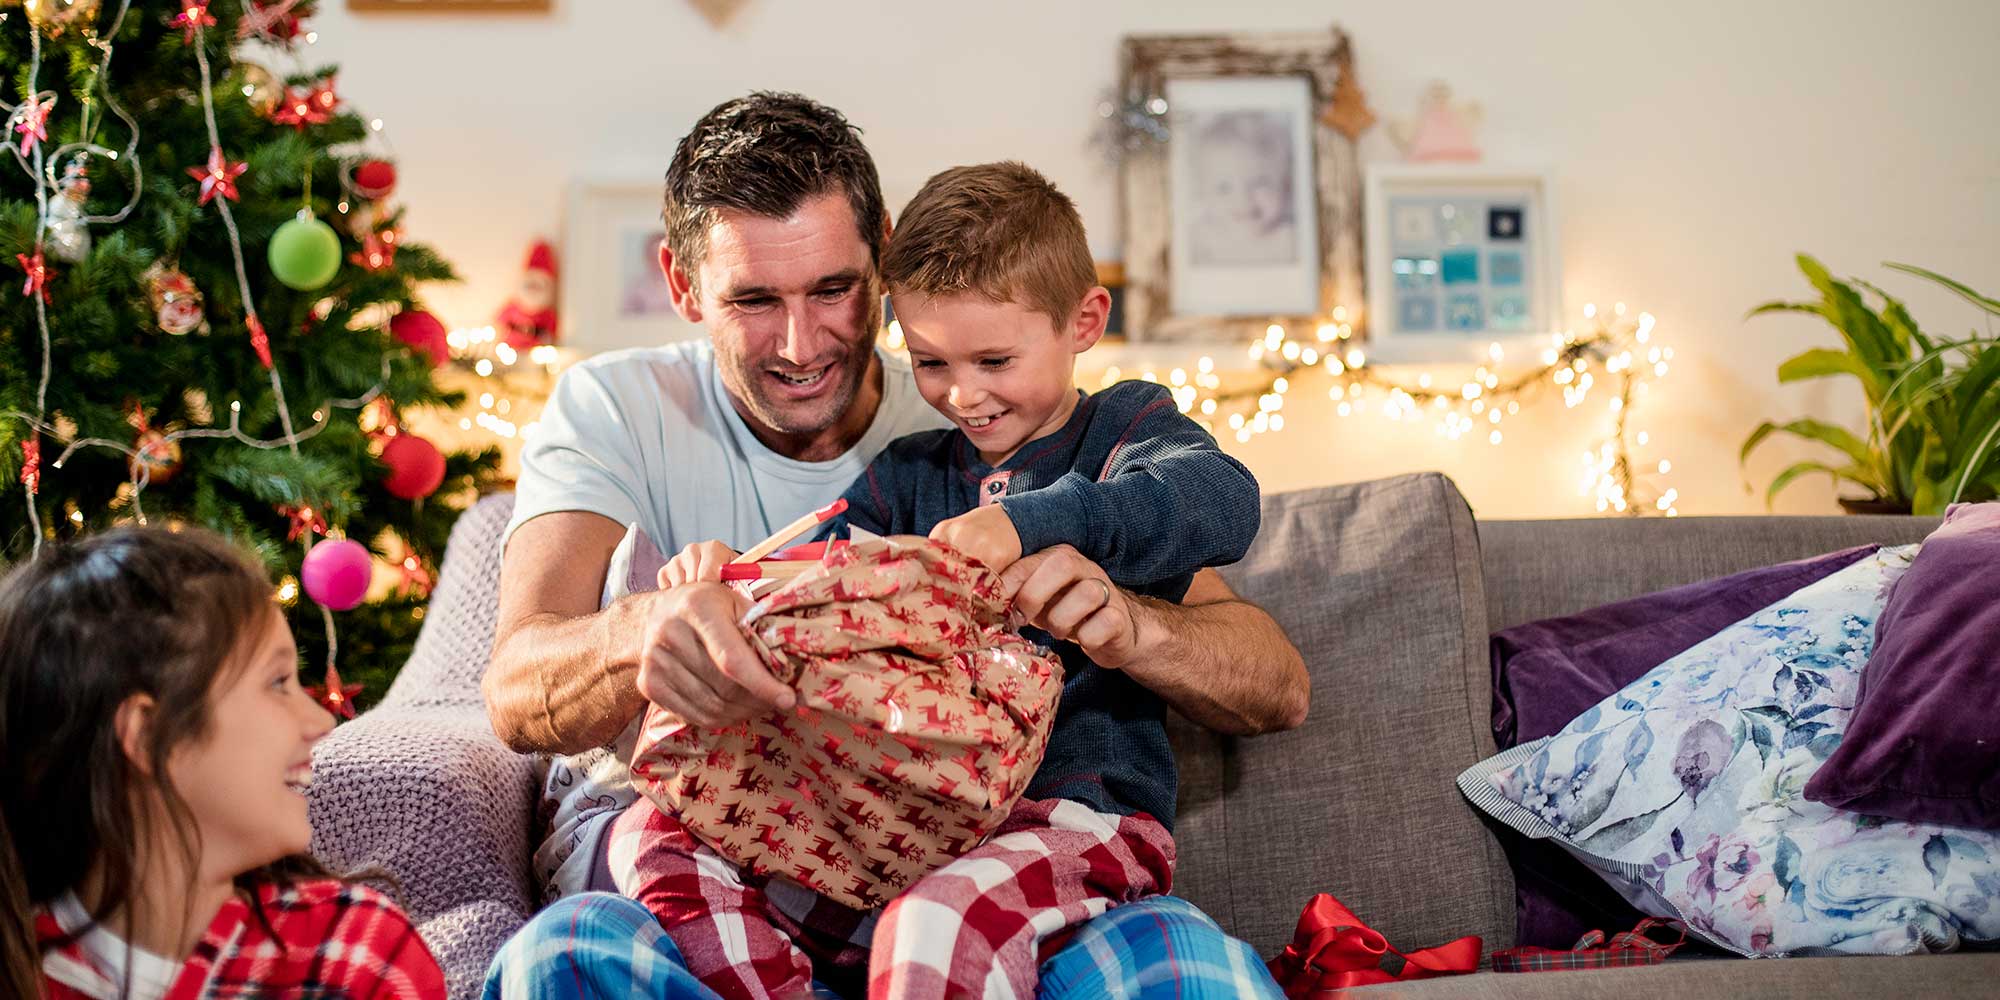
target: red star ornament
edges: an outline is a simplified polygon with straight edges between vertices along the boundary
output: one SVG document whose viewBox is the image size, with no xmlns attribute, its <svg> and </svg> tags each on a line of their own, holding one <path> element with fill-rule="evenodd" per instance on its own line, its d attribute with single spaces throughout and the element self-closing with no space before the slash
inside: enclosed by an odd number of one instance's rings
<svg viewBox="0 0 2000 1000">
<path fill-rule="evenodd" d="M 323 124 L 331 118 L 321 107 L 316 96 L 320 92 L 318 87 L 311 91 L 288 88 L 283 99 L 272 112 L 271 117 L 274 123 L 289 125 L 302 132 L 307 125 Z"/>
<path fill-rule="evenodd" d="M 170 21 L 171 26 L 184 29 L 184 44 L 193 44 L 198 36 L 202 28 L 216 25 L 217 21 L 208 11 L 208 4 L 199 0 L 183 0 L 183 10 Z"/>
<path fill-rule="evenodd" d="M 335 74 L 330 74 L 316 84 L 307 94 L 307 100 L 312 104 L 315 111 L 319 113 L 321 122 L 329 120 L 339 105 L 340 99 L 335 92 Z"/>
<path fill-rule="evenodd" d="M 309 538 L 313 534 L 326 534 L 329 525 L 311 506 L 295 507 L 280 505 L 277 510 L 290 521 L 286 541 L 297 541 L 302 535 Z"/>
<path fill-rule="evenodd" d="M 54 106 L 55 98 L 51 97 L 45 102 L 39 102 L 31 97 L 21 108 L 18 113 L 20 120 L 14 127 L 14 131 L 20 134 L 19 151 L 22 156 L 27 156 L 35 142 L 47 140 L 46 121 Z"/>
<path fill-rule="evenodd" d="M 308 693 L 326 710 L 345 719 L 352 719 L 356 716 L 352 701 L 364 689 L 360 683 L 344 684 L 336 668 L 330 663 L 327 668 L 324 685 L 312 685 L 307 688 Z"/>
<path fill-rule="evenodd" d="M 259 319 L 254 314 L 246 317 L 246 325 L 250 334 L 251 344 L 260 361 L 265 368 L 269 369 L 273 366 L 273 362 L 268 337 Z"/>
<path fill-rule="evenodd" d="M 229 163 L 219 147 L 212 147 L 206 166 L 188 168 L 187 173 L 200 182 L 199 205 L 205 205 L 218 195 L 232 201 L 240 200 L 235 181 L 248 169 L 245 162 Z"/>
<path fill-rule="evenodd" d="M 26 273 L 26 278 L 22 287 L 22 296 L 31 297 L 39 294 L 45 303 L 50 301 L 47 284 L 51 274 L 46 264 L 43 254 L 38 250 L 32 257 L 17 253 L 16 258 L 20 265 Z"/>
<path fill-rule="evenodd" d="M 361 249 L 349 255 L 351 261 L 369 271 L 382 271 L 392 266 L 395 258 L 396 244 L 394 231 L 386 231 L 378 233 L 371 233 L 364 237 Z"/>
<path fill-rule="evenodd" d="M 30 437 L 22 441 L 24 459 L 19 478 L 30 496 L 38 493 L 40 469 L 40 451 L 38 438 Z"/>
</svg>

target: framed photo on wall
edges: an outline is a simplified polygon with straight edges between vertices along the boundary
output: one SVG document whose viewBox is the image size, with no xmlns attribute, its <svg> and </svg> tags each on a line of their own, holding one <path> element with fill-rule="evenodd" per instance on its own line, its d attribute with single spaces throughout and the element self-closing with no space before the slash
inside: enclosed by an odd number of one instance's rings
<svg viewBox="0 0 2000 1000">
<path fill-rule="evenodd" d="M 1371 165 L 1366 180 L 1370 357 L 1386 362 L 1482 360 L 1494 342 L 1509 350 L 1544 347 L 1563 322 L 1552 178 L 1547 170 L 1451 164 Z"/>
<path fill-rule="evenodd" d="M 1324 112 L 1353 61 L 1345 34 L 1334 28 L 1326 32 L 1127 38 L 1122 49 L 1122 98 L 1128 105 L 1155 108 L 1165 121 L 1158 140 L 1127 144 L 1120 160 L 1126 277 L 1125 330 L 1132 342 L 1208 342 L 1247 341 L 1273 322 L 1302 325 L 1321 323 L 1338 306 L 1358 306 L 1362 300 L 1360 174 L 1354 140 L 1327 121 Z"/>
<path fill-rule="evenodd" d="M 572 186 L 566 206 L 564 264 L 561 273 L 561 343 L 584 354 L 629 347 L 653 346 L 703 335 L 701 326 L 683 321 L 673 309 L 657 253 L 664 235 L 661 183 L 655 179 L 583 179 Z"/>
</svg>

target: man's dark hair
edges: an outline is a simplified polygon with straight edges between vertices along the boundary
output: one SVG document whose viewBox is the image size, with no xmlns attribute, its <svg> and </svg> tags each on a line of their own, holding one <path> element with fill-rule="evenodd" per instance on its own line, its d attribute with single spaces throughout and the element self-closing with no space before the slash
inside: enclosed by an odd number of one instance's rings
<svg viewBox="0 0 2000 1000">
<path fill-rule="evenodd" d="M 730 208 L 770 218 L 787 218 L 808 198 L 836 191 L 846 194 L 860 238 L 870 247 L 871 264 L 879 265 L 883 244 L 884 203 L 876 167 L 860 139 L 860 131 L 837 111 L 795 93 L 759 92 L 722 103 L 703 116 L 680 142 L 666 174 L 664 212 L 667 245 L 693 286 L 707 249 L 707 235 L 717 209 Z"/>
</svg>

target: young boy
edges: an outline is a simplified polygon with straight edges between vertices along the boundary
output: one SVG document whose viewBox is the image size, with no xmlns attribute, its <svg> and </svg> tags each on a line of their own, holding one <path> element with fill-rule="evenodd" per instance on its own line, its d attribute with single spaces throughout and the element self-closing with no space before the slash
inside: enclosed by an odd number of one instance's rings
<svg viewBox="0 0 2000 1000">
<path fill-rule="evenodd" d="M 883 275 L 907 341 L 918 391 L 955 426 L 897 439 L 846 493 L 848 524 L 881 534 L 927 534 L 1000 571 L 1022 556 L 1058 544 L 1071 544 L 1127 591 L 1167 601 L 1180 601 L 1198 568 L 1241 559 L 1259 528 L 1259 496 L 1256 481 L 1154 383 L 1124 382 L 1087 397 L 1074 387 L 1075 357 L 1101 339 L 1109 311 L 1075 206 L 1038 173 L 1016 162 L 953 168 L 933 177 L 906 207 L 882 260 Z M 883 909 L 872 933 L 870 996 L 985 995 L 998 980 L 1023 997 L 1036 992 L 1039 943 L 1116 905 L 1163 894 L 1170 888 L 1177 774 L 1164 730 L 1165 702 L 1122 672 L 1096 666 L 1075 646 L 1030 629 L 1028 637 L 1055 646 L 1065 665 L 1064 690 L 1043 763 L 1013 814 L 986 843 L 917 883 Z M 698 977 L 725 996 L 782 995 L 807 983 L 812 969 L 801 948 L 834 965 L 855 961 L 859 952 L 779 914 L 763 896 L 778 882 L 689 891 L 696 868 L 712 872 L 717 860 L 644 797 L 618 823 L 613 855 L 636 856 L 620 887 L 658 915 Z M 664 571 L 673 583 L 710 571 L 692 545 Z M 735 943 L 718 938 L 712 917 L 719 894 L 727 897 Z M 1118 598 L 1085 590 L 1091 614 Z"/>
</svg>

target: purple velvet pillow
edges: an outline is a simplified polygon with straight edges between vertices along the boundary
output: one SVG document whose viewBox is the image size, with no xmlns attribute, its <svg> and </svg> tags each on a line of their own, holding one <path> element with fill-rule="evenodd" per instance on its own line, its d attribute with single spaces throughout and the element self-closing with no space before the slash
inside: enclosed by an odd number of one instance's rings
<svg viewBox="0 0 2000 1000">
<path fill-rule="evenodd" d="M 1497 745 L 1504 749 L 1556 733 L 1585 710 L 1667 660 L 1793 592 L 1860 560 L 1879 547 L 1868 545 L 1790 563 L 1761 568 L 1597 607 L 1568 616 L 1521 624 L 1490 636 L 1493 682 L 1492 726 Z M 1548 841 L 1530 840 L 1499 824 L 1489 824 L 1502 844 L 1515 875 L 1517 891 L 1517 944 L 1568 949 L 1588 930 L 1601 929 L 1609 933 L 1630 928 L 1642 915 L 1574 857 Z"/>
<path fill-rule="evenodd" d="M 1867 545 L 1793 562 L 1764 567 L 1592 608 L 1569 616 L 1521 624 L 1493 634 L 1490 639 L 1493 682 L 1492 728 L 1497 745 L 1502 750 L 1556 733 L 1583 712 L 1663 662 L 1781 598 L 1873 553 L 1879 546 Z"/>
<path fill-rule="evenodd" d="M 1856 706 L 1841 743 L 1806 785 L 1805 797 L 1838 808 L 1910 821 L 2000 830 L 2000 502 L 1952 506 L 1943 524 L 1926 539 L 1909 569 L 1892 588 L 1876 627 L 1875 647 L 1862 675 Z"/>
</svg>

